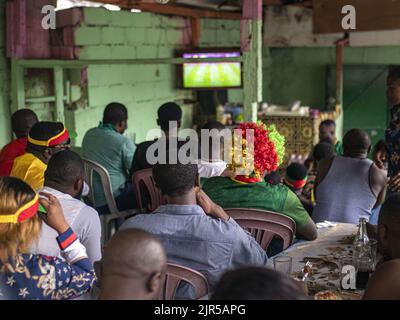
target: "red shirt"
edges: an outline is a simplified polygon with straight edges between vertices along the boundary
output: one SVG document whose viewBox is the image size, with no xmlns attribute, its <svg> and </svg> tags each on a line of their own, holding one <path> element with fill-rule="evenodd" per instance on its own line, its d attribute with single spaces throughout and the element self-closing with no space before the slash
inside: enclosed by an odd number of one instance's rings
<svg viewBox="0 0 400 320">
<path fill-rule="evenodd" d="M 13 166 L 14 159 L 24 154 L 27 144 L 27 137 L 23 138 L 16 139 L 11 142 L 4 147 L 0 152 L 0 176 L 9 176 Z"/>
</svg>

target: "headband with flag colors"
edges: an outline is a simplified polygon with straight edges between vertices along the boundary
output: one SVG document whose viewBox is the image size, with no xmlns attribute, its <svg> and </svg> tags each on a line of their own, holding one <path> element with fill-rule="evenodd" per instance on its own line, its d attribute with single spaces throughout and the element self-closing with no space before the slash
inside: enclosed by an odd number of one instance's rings
<svg viewBox="0 0 400 320">
<path fill-rule="evenodd" d="M 69 134 L 65 127 L 63 130 L 63 131 L 46 141 L 33 139 L 29 134 L 28 138 L 28 141 L 33 144 L 38 146 L 51 147 L 58 145 L 68 140 L 69 138 Z"/>
<path fill-rule="evenodd" d="M 14 214 L 10 215 L 6 215 L 0 214 L 0 223 L 11 223 L 13 224 L 20 223 L 33 217 L 37 212 L 39 208 L 39 198 L 37 194 L 36 194 L 33 200 L 30 201 L 17 210 Z"/>
<path fill-rule="evenodd" d="M 261 182 L 265 172 L 271 172 L 276 171 L 283 160 L 285 152 L 285 139 L 276 129 L 275 125 L 266 126 L 265 124 L 260 121 L 256 123 L 249 122 L 241 124 L 239 128 L 241 130 L 241 135 L 242 143 L 241 143 L 243 158 L 238 162 L 234 157 L 231 165 L 230 166 L 232 170 L 243 168 L 247 171 L 247 175 L 236 175 L 235 180 L 247 183 Z M 246 131 L 251 129 L 254 137 L 254 145 L 250 147 L 246 138 Z M 247 160 L 251 159 L 254 167 L 250 168 L 249 161 L 245 161 L 247 155 Z M 248 154 L 248 150 L 253 150 L 253 154 Z M 235 149 L 233 153 L 235 156 Z"/>
<path fill-rule="evenodd" d="M 307 182 L 308 177 L 306 176 L 304 179 L 298 180 L 291 179 L 286 173 L 284 180 L 286 185 L 295 189 L 300 189 L 304 187 Z"/>
</svg>

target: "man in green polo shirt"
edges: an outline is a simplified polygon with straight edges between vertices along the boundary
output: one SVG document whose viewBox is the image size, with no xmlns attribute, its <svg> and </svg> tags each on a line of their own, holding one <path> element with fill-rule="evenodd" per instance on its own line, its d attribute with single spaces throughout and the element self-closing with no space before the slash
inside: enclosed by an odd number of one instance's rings
<svg viewBox="0 0 400 320">
<path fill-rule="evenodd" d="M 103 120 L 98 127 L 90 129 L 85 135 L 82 144 L 82 158 L 91 160 L 103 166 L 108 171 L 111 180 L 112 190 L 118 209 L 122 211 L 134 208 L 136 207 L 135 195 L 132 184 L 129 180 L 129 171 L 136 147 L 133 141 L 123 135 L 127 128 L 128 114 L 127 108 L 121 104 L 116 102 L 108 104 L 104 111 Z M 101 214 L 107 214 L 109 211 L 100 178 L 96 175 L 93 180 L 93 188 L 96 210 Z"/>
<path fill-rule="evenodd" d="M 293 219 L 296 224 L 296 236 L 306 240 L 313 240 L 317 238 L 317 231 L 316 226 L 296 195 L 287 186 L 279 184 L 273 185 L 266 182 L 263 178 L 269 171 L 276 171 L 280 157 L 273 153 L 282 148 L 273 147 L 274 142 L 270 131 L 264 126 L 259 124 L 255 125 L 254 124 L 249 127 L 255 130 L 254 151 L 254 171 L 247 176 L 237 175 L 234 177 L 213 177 L 204 181 L 202 188 L 209 197 L 216 203 L 224 208 L 251 208 L 272 211 L 283 214 Z M 243 124 L 242 129 L 249 128 L 248 124 Z M 277 136 L 278 132 L 274 132 L 273 136 Z M 271 153 L 266 156 L 265 152 Z"/>
</svg>

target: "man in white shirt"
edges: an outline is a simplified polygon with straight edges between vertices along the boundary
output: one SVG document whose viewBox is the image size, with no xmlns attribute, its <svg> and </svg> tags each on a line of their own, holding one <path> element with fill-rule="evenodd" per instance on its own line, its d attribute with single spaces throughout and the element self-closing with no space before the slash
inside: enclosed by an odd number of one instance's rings
<svg viewBox="0 0 400 320">
<path fill-rule="evenodd" d="M 198 170 L 200 178 L 208 178 L 216 176 L 221 176 L 227 168 L 227 163 L 220 159 L 223 153 L 224 147 L 222 136 L 223 137 L 222 131 L 225 130 L 225 126 L 217 121 L 210 121 L 203 126 L 201 130 L 208 130 L 202 133 L 209 133 L 209 138 L 201 141 L 201 158 L 198 164 Z M 212 143 L 214 139 L 215 143 Z"/>
<path fill-rule="evenodd" d="M 61 204 L 66 220 L 77 235 L 80 241 L 85 247 L 89 258 L 92 263 L 101 260 L 101 223 L 97 212 L 91 207 L 80 201 L 84 185 L 84 165 L 82 160 L 79 155 L 69 150 L 65 150 L 54 155 L 49 162 L 45 175 L 44 189 L 38 190 L 54 195 L 58 199 Z M 37 254 L 42 254 L 50 256 L 60 256 L 60 250 L 56 240 L 57 233 L 45 224 L 43 224 L 41 234 L 37 243 L 30 251 Z"/>
</svg>

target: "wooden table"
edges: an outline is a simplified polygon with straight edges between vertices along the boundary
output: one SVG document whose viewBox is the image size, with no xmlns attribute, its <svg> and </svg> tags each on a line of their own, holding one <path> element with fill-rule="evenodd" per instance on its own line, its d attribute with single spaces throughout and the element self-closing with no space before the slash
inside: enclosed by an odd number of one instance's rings
<svg viewBox="0 0 400 320">
<path fill-rule="evenodd" d="M 316 292 L 327 290 L 338 291 L 340 288 L 340 277 L 339 268 L 341 259 L 347 257 L 352 257 L 352 241 L 351 236 L 357 234 L 357 225 L 339 223 L 334 227 L 322 228 L 318 229 L 318 238 L 314 241 L 300 241 L 296 243 L 283 252 L 275 256 L 287 255 L 292 257 L 292 276 L 296 276 L 302 269 L 307 259 L 313 263 L 313 271 L 307 281 L 311 296 Z M 343 298 L 353 299 L 361 298 L 362 291 L 358 290 L 354 292 L 343 294 Z M 273 256 L 269 261 L 268 265 L 273 268 Z"/>
</svg>

